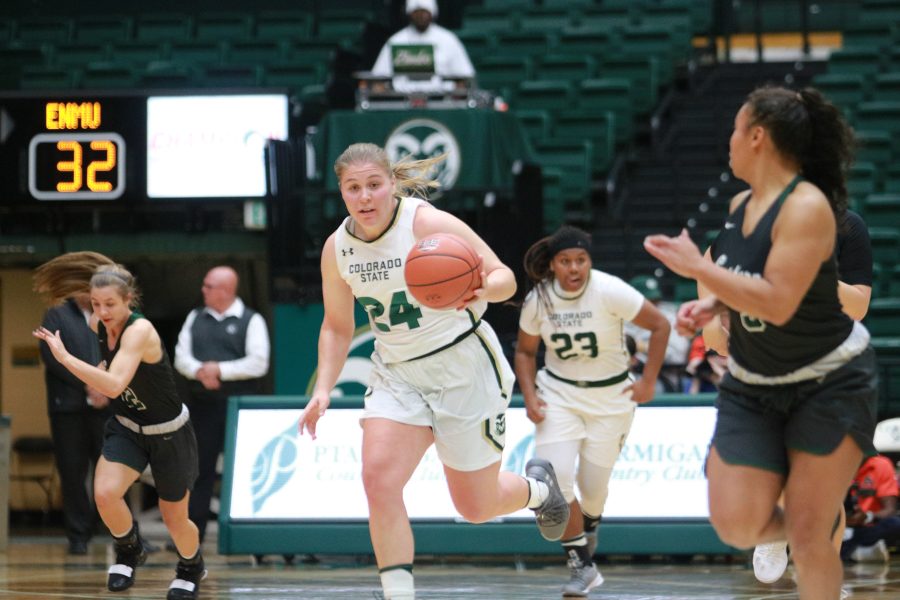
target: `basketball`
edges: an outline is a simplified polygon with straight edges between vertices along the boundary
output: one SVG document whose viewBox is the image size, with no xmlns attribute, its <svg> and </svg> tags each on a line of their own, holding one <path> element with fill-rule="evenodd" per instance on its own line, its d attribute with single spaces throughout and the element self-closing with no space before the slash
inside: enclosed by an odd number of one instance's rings
<svg viewBox="0 0 900 600">
<path fill-rule="evenodd" d="M 414 298 L 423 305 L 435 309 L 444 309 L 453 307 L 462 299 L 467 297 L 480 286 L 481 259 L 467 241 L 453 234 L 440 233 L 423 238 L 413 246 L 407 257 L 404 272 L 407 286 Z"/>
</svg>

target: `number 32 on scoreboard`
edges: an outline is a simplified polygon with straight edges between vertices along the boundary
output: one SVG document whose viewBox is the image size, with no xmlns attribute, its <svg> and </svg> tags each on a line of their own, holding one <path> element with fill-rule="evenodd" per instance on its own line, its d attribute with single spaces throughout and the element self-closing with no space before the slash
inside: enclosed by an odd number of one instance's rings
<svg viewBox="0 0 900 600">
<path fill-rule="evenodd" d="M 125 192 L 125 157 L 126 149 L 124 139 L 116 133 L 85 133 L 57 134 L 45 133 L 36 135 L 29 144 L 28 171 L 29 190 L 34 198 L 42 200 L 91 199 L 116 199 Z"/>
</svg>

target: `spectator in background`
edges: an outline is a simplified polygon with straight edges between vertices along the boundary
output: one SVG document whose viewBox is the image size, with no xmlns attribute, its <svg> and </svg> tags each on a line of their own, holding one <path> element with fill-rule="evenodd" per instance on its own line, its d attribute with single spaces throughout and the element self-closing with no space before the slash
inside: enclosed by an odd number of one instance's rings
<svg viewBox="0 0 900 600">
<path fill-rule="evenodd" d="M 86 484 L 89 471 L 99 458 L 103 442 L 103 432 L 106 421 L 111 415 L 108 398 L 87 385 L 57 361 L 46 342 L 41 341 L 39 345 L 44 364 L 48 412 L 57 468 L 60 478 L 63 503 L 64 525 L 69 544 L 68 553 L 74 555 L 85 555 L 99 517 Z M 71 354 L 91 365 L 101 363 L 97 337 L 89 325 L 91 313 L 90 294 L 80 293 L 66 299 L 64 303 L 47 310 L 41 325 L 51 332 L 58 332 Z"/>
<path fill-rule="evenodd" d="M 239 281 L 235 270 L 227 266 L 216 266 L 206 274 L 201 288 L 205 307 L 193 309 L 188 315 L 178 336 L 174 363 L 176 370 L 189 380 L 189 406 L 196 433 L 199 458 L 199 473 L 189 504 L 189 518 L 197 525 L 202 543 L 210 513 L 210 504 L 216 479 L 217 460 L 224 446 L 228 396 L 258 394 L 262 392 L 262 380 L 269 368 L 270 342 L 265 320 L 260 314 L 246 307 L 237 293 Z"/>
<path fill-rule="evenodd" d="M 372 75 L 385 77 L 394 76 L 393 61 L 391 46 L 396 45 L 432 45 L 434 50 L 434 71 L 437 76 L 444 78 L 471 79 L 475 77 L 475 70 L 462 43 L 454 33 L 432 22 L 438 15 L 437 0 L 406 0 L 406 11 L 411 23 L 390 37 L 380 52 L 372 69 Z"/>
<path fill-rule="evenodd" d="M 681 382 L 683 372 L 687 363 L 690 339 L 676 333 L 674 328 L 678 307 L 674 302 L 663 301 L 659 282 L 654 276 L 635 276 L 628 283 L 637 290 L 661 312 L 667 319 L 672 327 L 672 333 L 669 337 L 664 362 L 657 381 L 657 393 L 681 393 L 683 388 Z M 625 322 L 625 333 L 633 337 L 636 343 L 636 352 L 635 356 L 642 366 L 646 361 L 650 332 L 637 326 L 630 322 Z"/>
<path fill-rule="evenodd" d="M 709 349 L 705 346 L 702 335 L 698 335 L 692 340 L 685 371 L 690 378 L 684 382 L 684 393 L 694 394 L 715 392 L 722 377 L 727 370 L 727 357 L 719 355 L 715 350 Z"/>
<path fill-rule="evenodd" d="M 864 460 L 858 471 L 850 488 L 845 503 L 847 528 L 840 551 L 842 560 L 850 560 L 860 562 L 887 562 L 890 557 L 887 545 L 896 543 L 900 538 L 900 518 L 897 514 L 898 488 L 897 476 L 893 464 L 886 456 L 876 455 Z"/>
</svg>

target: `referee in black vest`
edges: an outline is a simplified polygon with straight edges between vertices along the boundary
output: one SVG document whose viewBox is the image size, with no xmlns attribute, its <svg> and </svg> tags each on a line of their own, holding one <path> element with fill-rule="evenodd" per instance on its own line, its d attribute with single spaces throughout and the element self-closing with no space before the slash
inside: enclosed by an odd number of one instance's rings
<svg viewBox="0 0 900 600">
<path fill-rule="evenodd" d="M 239 275 L 229 266 L 216 266 L 207 273 L 202 284 L 204 307 L 192 310 L 188 315 L 178 336 L 174 362 L 176 370 L 188 379 L 190 396 L 188 403 L 197 438 L 199 458 L 199 474 L 189 502 L 189 517 L 198 526 L 201 543 L 204 538 L 215 480 L 218 456 L 224 446 L 227 400 L 229 396 L 258 394 L 262 392 L 262 381 L 269 368 L 270 343 L 266 322 L 260 314 L 248 308 L 237 295 Z"/>
</svg>

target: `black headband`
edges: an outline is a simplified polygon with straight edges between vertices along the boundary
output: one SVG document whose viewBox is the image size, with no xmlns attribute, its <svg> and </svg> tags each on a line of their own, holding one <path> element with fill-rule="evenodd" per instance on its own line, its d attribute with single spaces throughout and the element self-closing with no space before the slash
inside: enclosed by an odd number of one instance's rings
<svg viewBox="0 0 900 600">
<path fill-rule="evenodd" d="M 549 252 L 552 257 L 563 250 L 578 248 L 582 249 L 590 253 L 591 251 L 591 241 L 590 237 L 587 233 L 573 228 L 560 231 L 549 240 Z"/>
</svg>

